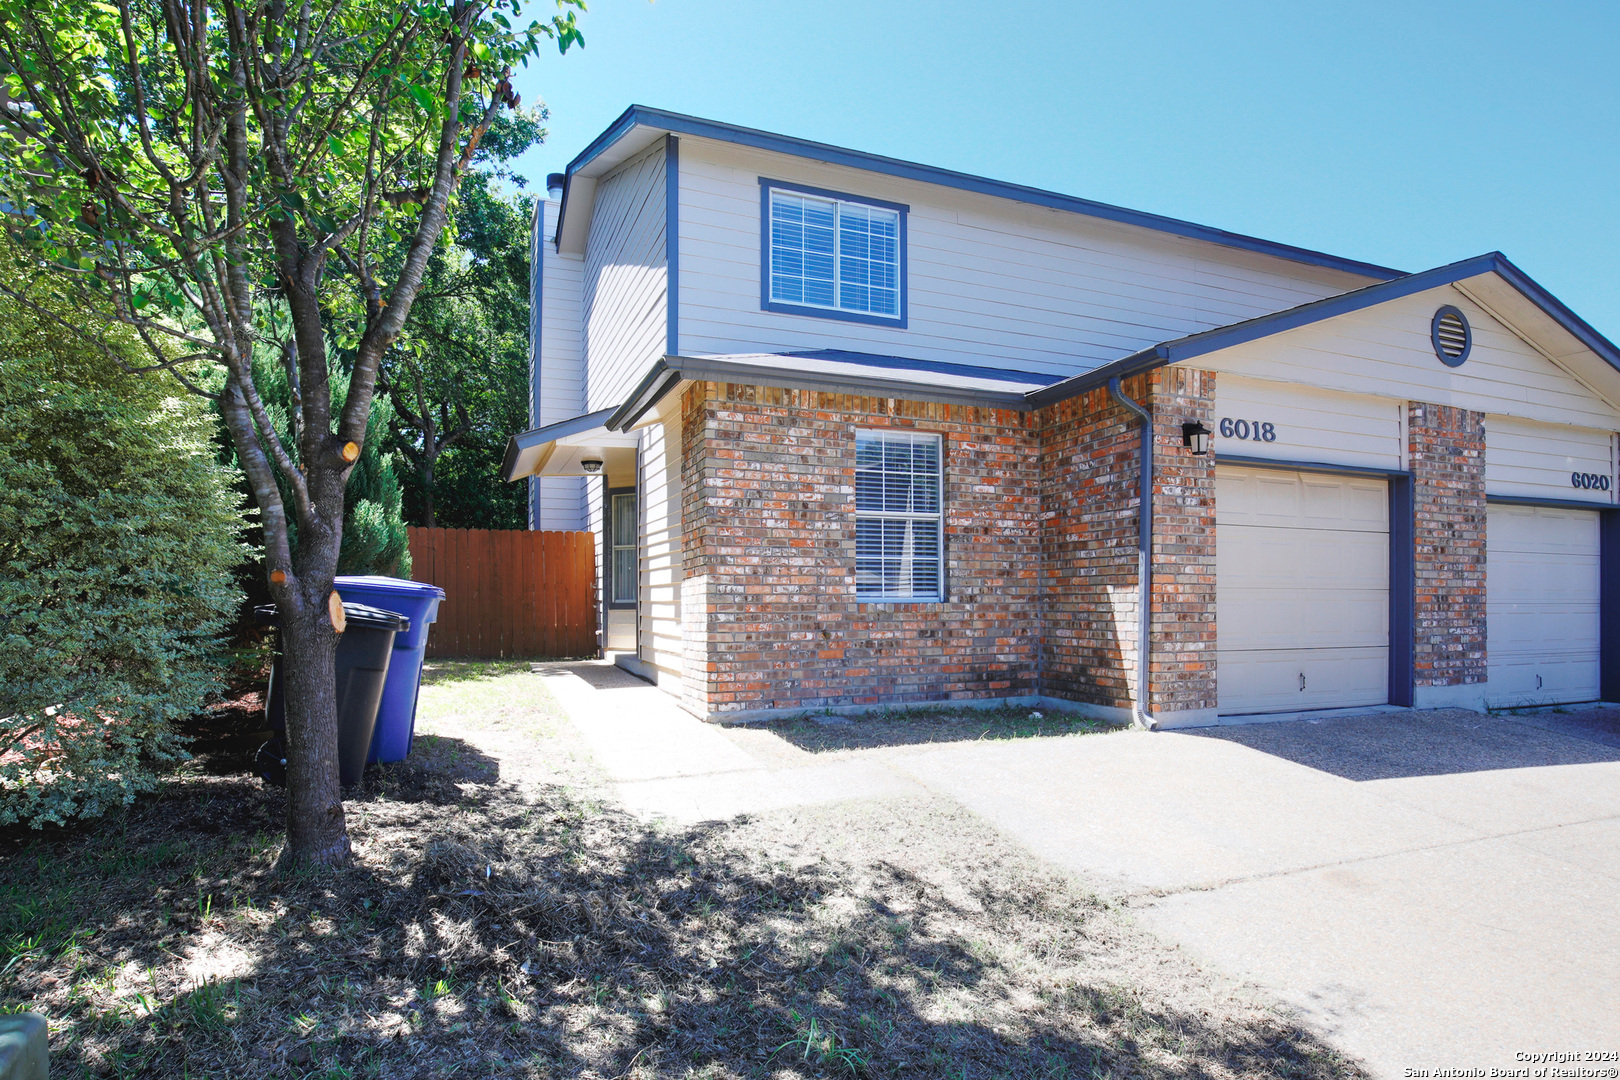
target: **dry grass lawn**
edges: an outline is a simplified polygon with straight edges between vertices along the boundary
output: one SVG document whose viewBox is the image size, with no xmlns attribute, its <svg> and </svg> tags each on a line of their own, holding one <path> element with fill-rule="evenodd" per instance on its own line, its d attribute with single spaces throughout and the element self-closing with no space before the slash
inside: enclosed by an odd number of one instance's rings
<svg viewBox="0 0 1620 1080">
<path fill-rule="evenodd" d="M 7 1008 L 39 1009 L 51 1020 L 53 1076 L 258 1077 L 810 1077 L 1359 1078 L 1362 1074 L 1258 996 L 1205 973 L 1083 888 L 1026 857 L 954 804 L 931 801 L 855 803 L 690 829 L 652 826 L 618 809 L 541 684 L 523 665 L 438 665 L 423 692 L 418 744 L 407 764 L 377 770 L 348 804 L 357 864 L 347 872 L 278 877 L 272 870 L 283 803 L 222 751 L 123 814 L 78 829 L 7 836 L 0 873 L 0 994 Z"/>
<path fill-rule="evenodd" d="M 966 708 L 943 706 L 926 706 L 873 712 L 849 716 L 826 713 L 798 716 L 759 725 L 802 749 L 815 753 L 904 745 L 981 740 L 998 740 L 1094 733 L 1111 730 L 1114 726 L 1073 713 L 1024 707 Z"/>
</svg>

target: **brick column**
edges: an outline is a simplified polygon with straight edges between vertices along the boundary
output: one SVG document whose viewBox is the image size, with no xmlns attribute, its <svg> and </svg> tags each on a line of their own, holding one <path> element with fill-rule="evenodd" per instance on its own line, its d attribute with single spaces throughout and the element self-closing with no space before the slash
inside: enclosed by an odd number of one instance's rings
<svg viewBox="0 0 1620 1080">
<path fill-rule="evenodd" d="M 1200 421 L 1213 432 L 1215 373 L 1170 365 L 1153 372 L 1147 403 L 1154 420 L 1155 435 L 1151 711 L 1167 715 L 1214 711 L 1217 706 L 1216 635 L 1216 576 L 1215 455 L 1198 456 L 1182 445 L 1182 423 Z"/>
<path fill-rule="evenodd" d="M 1414 703 L 1420 707 L 1450 704 L 1480 708 L 1487 675 L 1486 640 L 1486 502 L 1484 413 L 1413 401 L 1408 414 L 1409 459 L 1413 476 L 1414 630 Z"/>
<path fill-rule="evenodd" d="M 1136 418 L 1099 388 L 1039 411 L 1042 450 L 1043 592 L 1042 693 L 1120 710 L 1129 710 L 1135 690 L 1138 622 L 1137 538 L 1140 434 Z M 1121 389 L 1152 412 L 1155 434 L 1151 711 L 1207 720 L 1216 706 L 1215 635 L 1215 521 L 1213 456 L 1196 457 L 1182 446 L 1181 424 L 1199 420 L 1212 427 L 1214 373 L 1171 367 L 1126 380 Z"/>
</svg>

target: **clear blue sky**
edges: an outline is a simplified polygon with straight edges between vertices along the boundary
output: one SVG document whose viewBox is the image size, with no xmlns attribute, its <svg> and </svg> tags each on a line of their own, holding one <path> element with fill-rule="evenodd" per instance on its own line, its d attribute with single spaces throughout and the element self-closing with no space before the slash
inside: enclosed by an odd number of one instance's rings
<svg viewBox="0 0 1620 1080">
<path fill-rule="evenodd" d="M 550 138 L 519 164 L 536 190 L 632 102 L 1098 199 L 1410 271 L 1499 249 L 1613 340 L 1620 335 L 1620 5 L 1609 3 L 1396 2 L 1341 4 L 1228 2 L 1002 3 L 756 0 L 597 0 L 579 20 L 588 46 L 560 58 L 552 48 L 514 80 L 526 103 L 547 102 Z"/>
</svg>

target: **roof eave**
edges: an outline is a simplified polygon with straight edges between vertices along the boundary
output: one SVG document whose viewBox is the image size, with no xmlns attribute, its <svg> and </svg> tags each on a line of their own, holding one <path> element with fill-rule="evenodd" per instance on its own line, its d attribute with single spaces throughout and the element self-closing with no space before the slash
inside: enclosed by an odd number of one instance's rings
<svg viewBox="0 0 1620 1080">
<path fill-rule="evenodd" d="M 1168 364 L 1184 361 L 1408 296 L 1495 272 L 1601 359 L 1620 372 L 1620 349 L 1497 251 L 1474 257 L 1277 312 L 1165 342 L 1027 394 L 1032 407 L 1044 407 L 1105 384 L 1112 376 L 1127 377 Z"/>
<path fill-rule="evenodd" d="M 753 384 L 777 387 L 1025 411 L 1031 409 L 1027 393 L 1015 390 L 1000 391 L 930 386 L 912 381 L 851 373 L 793 372 L 774 367 L 733 362 L 715 358 L 670 355 L 656 362 L 605 424 L 611 430 L 625 431 L 635 426 L 672 389 L 682 381 L 704 381 Z"/>
<path fill-rule="evenodd" d="M 511 482 L 524 477 L 514 475 L 520 455 L 528 449 L 571 435 L 587 431 L 594 427 L 603 426 L 613 410 L 605 409 L 525 431 L 510 437 L 504 454 L 501 474 L 504 481 Z"/>
<path fill-rule="evenodd" d="M 1051 208 L 1366 277 L 1387 280 L 1404 276 L 1404 271 L 1166 216 L 961 172 L 638 105 L 631 105 L 567 165 L 557 233 L 561 238 L 573 176 L 637 126 L 771 151 Z"/>
</svg>

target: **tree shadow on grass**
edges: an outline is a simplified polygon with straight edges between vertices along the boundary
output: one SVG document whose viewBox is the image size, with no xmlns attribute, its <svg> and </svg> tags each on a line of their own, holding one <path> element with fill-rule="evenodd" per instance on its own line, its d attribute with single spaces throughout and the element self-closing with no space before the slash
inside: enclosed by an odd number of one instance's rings
<svg viewBox="0 0 1620 1080">
<path fill-rule="evenodd" d="M 274 875 L 282 796 L 248 779 L 191 778 L 109 820 L 22 843 L 0 869 L 0 990 L 8 1002 L 36 1006 L 51 1016 L 55 1075 L 291 1077 L 566 1076 L 602 1077 L 1345 1077 L 1361 1075 L 1301 1029 L 1271 1014 L 1183 1008 L 1103 974 L 1110 945 L 1098 904 L 1060 883 L 986 877 L 969 896 L 949 895 L 928 879 L 885 862 L 856 866 L 753 852 L 724 824 L 667 832 L 557 786 L 524 795 L 490 775 L 488 759 L 451 761 L 453 746 L 412 764 L 455 785 L 456 800 L 409 799 L 398 769 L 349 804 L 358 860 L 352 870 Z"/>
</svg>

